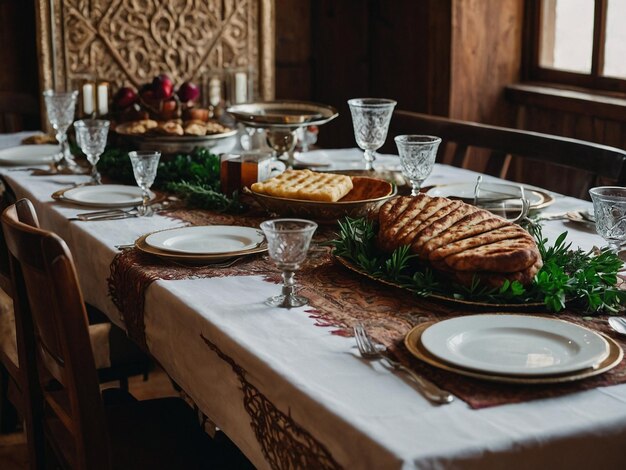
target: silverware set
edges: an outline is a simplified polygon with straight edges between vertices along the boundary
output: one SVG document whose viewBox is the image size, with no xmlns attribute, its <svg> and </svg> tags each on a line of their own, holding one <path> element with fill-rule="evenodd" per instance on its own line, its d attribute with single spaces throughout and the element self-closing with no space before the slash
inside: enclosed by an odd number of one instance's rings
<svg viewBox="0 0 626 470">
<path fill-rule="evenodd" d="M 444 404 L 451 403 L 454 399 L 453 395 L 446 391 L 441 389 L 436 385 L 402 364 L 394 360 L 388 355 L 384 346 L 375 343 L 361 323 L 357 323 L 353 328 L 355 338 L 360 354 L 364 359 L 375 360 L 379 360 L 388 367 L 392 369 L 401 371 L 405 373 L 412 379 L 423 396 L 433 403 L 438 404 Z"/>
<path fill-rule="evenodd" d="M 98 221 L 115 220 L 138 217 L 140 212 L 139 207 L 133 207 L 129 209 L 112 209 L 80 213 L 72 218 L 68 218 L 69 221 Z M 159 212 L 162 208 L 162 204 L 154 204 L 147 207 L 144 216 L 151 216 Z"/>
<path fill-rule="evenodd" d="M 570 211 L 562 213 L 543 214 L 536 218 L 535 221 L 565 220 L 569 220 L 569 221 L 583 224 L 591 227 L 595 227 L 595 220 L 593 216 L 589 211 L 583 210 L 576 211 Z"/>
</svg>

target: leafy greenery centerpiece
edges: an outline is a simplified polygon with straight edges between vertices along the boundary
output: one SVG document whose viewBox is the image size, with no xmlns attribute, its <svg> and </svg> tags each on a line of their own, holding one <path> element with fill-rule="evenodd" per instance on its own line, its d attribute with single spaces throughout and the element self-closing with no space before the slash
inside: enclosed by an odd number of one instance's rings
<svg viewBox="0 0 626 470">
<path fill-rule="evenodd" d="M 242 206 L 235 193 L 229 198 L 220 192 L 220 158 L 206 149 L 197 148 L 190 154 L 181 154 L 168 161 L 160 161 L 156 179 L 153 185 L 154 188 L 172 193 L 182 199 L 187 207 L 230 212 L 238 212 L 242 210 Z M 114 148 L 109 148 L 102 155 L 98 164 L 99 172 L 115 181 L 126 184 L 135 184 L 131 163 L 125 150 Z"/>
<path fill-rule="evenodd" d="M 347 218 L 339 222 L 340 232 L 333 242 L 335 255 L 348 261 L 372 277 L 387 281 L 416 293 L 421 296 L 437 295 L 453 299 L 498 304 L 544 303 L 548 310 L 558 312 L 566 306 L 586 312 L 618 312 L 626 303 L 626 291 L 617 288 L 617 274 L 623 264 L 617 255 L 606 249 L 597 254 L 592 251 L 586 252 L 580 249 L 573 250 L 570 243 L 566 242 L 567 232 L 562 233 L 551 247 L 544 236 L 539 225 L 531 225 L 530 232 L 535 238 L 543 260 L 543 265 L 529 286 L 524 286 L 517 281 L 505 281 L 499 289 L 483 285 L 476 277 L 469 287 L 452 282 L 442 274 L 431 269 L 409 251 L 409 246 L 400 247 L 391 254 L 382 253 L 376 246 L 377 229 L 374 222 L 364 218 L 355 219 Z"/>
</svg>

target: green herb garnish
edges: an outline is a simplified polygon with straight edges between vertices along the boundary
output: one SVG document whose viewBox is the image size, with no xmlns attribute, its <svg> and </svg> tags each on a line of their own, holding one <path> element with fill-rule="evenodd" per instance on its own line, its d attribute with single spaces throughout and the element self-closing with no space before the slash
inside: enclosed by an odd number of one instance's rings
<svg viewBox="0 0 626 470">
<path fill-rule="evenodd" d="M 241 212 L 242 206 L 236 193 L 231 199 L 220 192 L 220 158 L 206 149 L 197 148 L 190 154 L 180 154 L 169 160 L 160 162 L 153 188 L 171 192 L 183 200 L 188 207 L 231 212 Z M 103 154 L 98 164 L 99 171 L 114 180 L 126 184 L 135 184 L 132 168 L 127 152 L 119 149 L 109 148 Z"/>
<path fill-rule="evenodd" d="M 544 264 L 530 285 L 524 286 L 517 281 L 505 281 L 499 289 L 486 286 L 475 276 L 469 286 L 459 285 L 427 266 L 411 253 L 408 246 L 398 248 L 391 255 L 383 253 L 376 247 L 376 228 L 374 223 L 364 218 L 354 219 L 347 218 L 339 222 L 340 231 L 337 239 L 333 241 L 334 253 L 353 263 L 371 276 L 393 282 L 422 296 L 434 294 L 460 299 L 482 302 L 520 304 L 532 302 L 543 302 L 550 311 L 558 312 L 567 306 L 586 312 L 618 312 L 626 303 L 626 291 L 616 288 L 617 274 L 622 265 L 621 260 L 613 253 L 606 249 L 597 254 L 592 251 L 572 250 L 571 243 L 567 243 L 567 231 L 560 235 L 552 246 L 543 236 L 539 225 L 531 225 L 530 232 L 535 238 Z"/>
</svg>

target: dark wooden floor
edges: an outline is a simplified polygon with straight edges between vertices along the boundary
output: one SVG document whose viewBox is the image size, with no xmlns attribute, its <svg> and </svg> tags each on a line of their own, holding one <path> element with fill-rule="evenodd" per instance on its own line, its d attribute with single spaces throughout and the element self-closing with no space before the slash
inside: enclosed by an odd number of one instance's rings
<svg viewBox="0 0 626 470">
<path fill-rule="evenodd" d="M 13 434 L 0 434 L 0 469 L 5 470 L 23 470 L 28 468 L 28 459 L 25 438 L 23 433 L 15 433 Z M 171 396 L 178 396 L 165 372 L 161 369 L 157 369 L 151 372 L 148 381 L 144 382 L 142 377 L 134 377 L 129 380 L 129 387 L 132 394 L 139 400 Z M 108 388 L 117 384 L 112 383 L 110 384 L 104 384 L 102 388 Z"/>
</svg>

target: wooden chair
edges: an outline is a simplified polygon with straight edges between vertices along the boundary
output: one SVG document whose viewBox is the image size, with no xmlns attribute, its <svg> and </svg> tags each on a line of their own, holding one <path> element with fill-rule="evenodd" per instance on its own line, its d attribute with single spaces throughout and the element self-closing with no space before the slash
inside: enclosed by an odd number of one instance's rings
<svg viewBox="0 0 626 470">
<path fill-rule="evenodd" d="M 0 230 L 0 433 L 13 431 L 24 412 L 23 399 L 23 389 L 19 365 L 19 357 L 13 303 L 12 299 L 13 295 L 8 252 L 2 232 Z M 103 318 L 104 314 L 87 305 L 90 320 L 89 333 L 92 347 L 96 352 L 98 376 L 100 382 L 118 381 L 123 389 L 128 389 L 128 377 L 138 375 L 147 375 L 151 365 L 151 360 L 134 344 L 130 341 L 122 330 Z M 22 222 L 35 227 L 40 227 L 35 213 L 26 211 L 22 214 L 23 218 Z M 0 212 L 16 200 L 7 188 L 0 202 Z"/>
<path fill-rule="evenodd" d="M 35 96 L 23 93 L 3 92 L 0 91 L 0 133 L 8 133 L 17 132 L 26 129 L 38 129 L 40 125 L 39 103 Z"/>
<path fill-rule="evenodd" d="M 28 403 L 26 425 L 31 468 L 44 468 L 47 445 L 62 467 L 74 469 L 126 469 L 145 468 L 156 469 L 233 468 L 230 454 L 222 453 L 198 426 L 195 414 L 182 400 L 174 398 L 140 401 L 121 391 L 106 390 L 102 399 L 87 327 L 86 312 L 71 255 L 64 241 L 55 234 L 24 223 L 34 212 L 30 201 L 23 199 L 5 210 L 1 218 L 10 258 L 21 369 L 25 377 L 24 388 Z"/>
<path fill-rule="evenodd" d="M 430 134 L 438 136 L 443 140 L 439 155 L 453 154 L 451 163 L 456 166 L 465 167 L 472 148 L 486 149 L 489 153 L 485 173 L 503 178 L 507 177 L 512 157 L 520 157 L 525 160 L 540 161 L 559 167 L 581 170 L 588 173 L 587 181 L 578 187 L 579 193 L 572 196 L 587 198 L 587 190 L 598 183 L 599 178 L 603 178 L 622 186 L 626 184 L 626 151 L 604 145 L 568 138 L 528 131 L 494 126 L 465 121 L 455 120 L 430 115 L 398 110 L 393 115 L 389 136 L 404 134 Z M 450 152 L 447 147 L 455 144 L 454 152 Z M 553 173 L 557 179 L 560 173 Z"/>
</svg>

